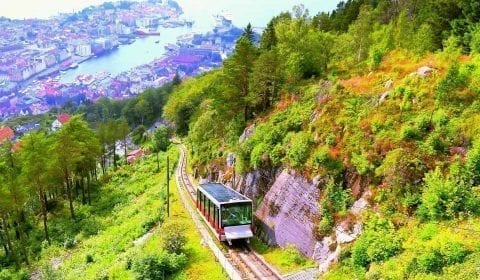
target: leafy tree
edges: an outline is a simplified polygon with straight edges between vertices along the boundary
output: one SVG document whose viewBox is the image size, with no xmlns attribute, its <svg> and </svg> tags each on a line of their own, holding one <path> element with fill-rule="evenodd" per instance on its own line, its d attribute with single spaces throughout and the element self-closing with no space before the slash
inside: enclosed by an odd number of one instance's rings
<svg viewBox="0 0 480 280">
<path fill-rule="evenodd" d="M 257 52 L 256 48 L 250 40 L 247 37 L 243 36 L 236 42 L 235 52 L 229 59 L 224 62 L 224 76 L 227 84 L 231 85 L 231 97 L 233 100 L 237 100 L 238 104 L 233 104 L 233 108 L 243 108 L 244 121 L 247 122 L 249 116 L 249 106 L 250 108 L 249 95 L 250 81 L 249 79 L 250 75 L 253 70 L 253 66 L 257 56 L 256 52 Z"/>
<path fill-rule="evenodd" d="M 185 235 L 185 225 L 177 222 L 167 222 L 163 227 L 163 249 L 167 252 L 171 254 L 180 254 L 182 251 L 187 241 L 188 241 Z"/>
<path fill-rule="evenodd" d="M 51 164 L 51 154 L 49 151 L 50 141 L 43 132 L 37 132 L 29 134 L 23 138 L 21 152 L 20 150 L 20 155 L 22 163 L 22 184 L 23 184 L 29 187 L 29 191 L 36 194 L 37 198 L 40 203 L 44 229 L 45 238 L 50 244 L 47 221 L 47 192 L 50 178 L 48 169 Z"/>
<path fill-rule="evenodd" d="M 283 72 L 281 68 L 281 62 L 278 55 L 278 53 L 275 49 L 269 51 L 263 52 L 255 62 L 253 69 L 251 81 L 251 90 L 250 90 L 252 102 L 251 103 L 259 107 L 264 111 L 272 105 L 272 104 L 277 98 L 278 93 L 283 83 Z"/>
</svg>

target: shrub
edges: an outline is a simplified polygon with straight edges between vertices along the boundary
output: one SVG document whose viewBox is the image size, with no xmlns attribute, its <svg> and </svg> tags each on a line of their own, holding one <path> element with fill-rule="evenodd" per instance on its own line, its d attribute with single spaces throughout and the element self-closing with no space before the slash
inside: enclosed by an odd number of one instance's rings
<svg viewBox="0 0 480 280">
<path fill-rule="evenodd" d="M 287 156 L 292 167 L 297 168 L 301 167 L 305 162 L 308 157 L 311 146 L 313 142 L 309 133 L 305 132 L 301 132 L 292 136 L 289 149 L 287 151 Z"/>
<path fill-rule="evenodd" d="M 76 242 L 75 238 L 71 237 L 66 237 L 64 243 L 64 245 L 63 243 L 65 249 L 72 249 L 74 246 L 75 248 Z"/>
<path fill-rule="evenodd" d="M 87 264 L 89 263 L 93 263 L 94 261 L 94 259 L 92 255 L 91 254 L 87 254 L 85 258 L 85 260 Z"/>
<path fill-rule="evenodd" d="M 357 171 L 360 175 L 364 175 L 368 172 L 373 169 L 373 166 L 367 159 L 363 154 L 359 154 L 353 153 L 352 156 L 351 161 L 353 165 L 356 169 Z"/>
<path fill-rule="evenodd" d="M 423 272 L 436 272 L 440 271 L 443 266 L 442 262 L 442 258 L 441 254 L 439 250 L 435 248 L 436 249 L 426 250 L 417 258 L 417 265 L 419 270 Z"/>
<path fill-rule="evenodd" d="M 306 260 L 296 247 L 292 244 L 287 244 L 286 248 L 285 249 L 287 257 L 290 263 L 294 263 L 298 265 L 305 265 L 306 261 Z"/>
<path fill-rule="evenodd" d="M 417 140 L 421 138 L 421 136 L 420 132 L 418 128 L 410 125 L 406 125 L 402 127 L 401 132 L 401 136 L 403 140 Z"/>
<path fill-rule="evenodd" d="M 352 263 L 357 266 L 367 267 L 372 262 L 379 262 L 384 261 L 398 254 L 402 249 L 402 242 L 397 236 L 392 226 L 386 221 L 382 220 L 378 222 L 374 218 L 366 228 L 366 229 L 353 245 L 352 252 Z"/>
<path fill-rule="evenodd" d="M 446 176 L 442 174 L 439 168 L 435 169 L 435 171 L 430 172 L 425 175 L 425 187 L 422 196 L 422 203 L 417 213 L 423 218 L 433 220 L 437 220 L 454 218 L 460 212 L 472 212 L 476 210 L 479 203 L 477 198 L 472 194 L 470 185 L 461 178 L 455 178 L 453 171 L 456 165 L 454 163 L 451 167 L 451 174 Z"/>
<path fill-rule="evenodd" d="M 460 72 L 459 64 L 455 63 L 450 66 L 446 75 L 439 83 L 436 89 L 436 98 L 442 101 L 451 101 L 454 97 L 455 91 L 460 88 L 465 87 L 467 82 L 467 76 Z"/>
<path fill-rule="evenodd" d="M 342 173 L 343 171 L 343 165 L 341 161 L 335 159 L 330 156 L 328 147 L 325 146 L 320 148 L 320 149 L 316 151 L 313 157 L 313 167 L 318 169 L 322 169 L 327 173 L 336 177 Z"/>
<path fill-rule="evenodd" d="M 160 255 L 148 255 L 142 258 L 134 264 L 133 268 L 136 274 L 136 279 L 141 280 L 164 279 L 173 274 L 182 268 L 187 262 L 187 257 L 183 254 L 176 255 L 178 254 L 161 253 Z"/>
<path fill-rule="evenodd" d="M 184 233 L 186 228 L 185 225 L 177 222 L 168 222 L 162 227 L 163 235 L 163 247 L 168 253 L 172 253 L 179 254 L 182 250 L 188 240 Z"/>
</svg>

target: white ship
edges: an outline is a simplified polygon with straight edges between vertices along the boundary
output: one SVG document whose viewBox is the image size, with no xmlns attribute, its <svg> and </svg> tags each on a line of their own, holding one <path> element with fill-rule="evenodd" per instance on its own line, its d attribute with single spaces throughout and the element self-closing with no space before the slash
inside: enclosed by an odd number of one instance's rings
<svg viewBox="0 0 480 280">
<path fill-rule="evenodd" d="M 216 28 L 231 27 L 232 25 L 233 18 L 232 14 L 225 10 L 221 10 L 223 11 L 219 14 L 213 15 L 214 20 L 215 22 L 215 26 Z"/>
</svg>

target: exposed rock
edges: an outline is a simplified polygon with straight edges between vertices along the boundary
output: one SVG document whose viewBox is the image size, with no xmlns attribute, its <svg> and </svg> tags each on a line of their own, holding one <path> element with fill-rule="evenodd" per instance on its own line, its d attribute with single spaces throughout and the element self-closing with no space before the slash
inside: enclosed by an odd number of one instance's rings
<svg viewBox="0 0 480 280">
<path fill-rule="evenodd" d="M 351 213 L 355 215 L 359 215 L 363 210 L 367 208 L 369 204 L 367 200 L 363 197 L 354 202 L 355 203 L 351 206 L 350 211 Z"/>
<path fill-rule="evenodd" d="M 255 130 L 256 126 L 257 125 L 253 124 L 248 127 L 247 127 L 239 138 L 239 143 L 243 143 L 245 141 L 252 135 Z"/>
<path fill-rule="evenodd" d="M 264 200 L 256 211 L 256 215 L 267 229 L 271 235 L 270 239 L 275 240 L 279 246 L 284 247 L 288 244 L 294 244 L 301 252 L 307 256 L 312 256 L 315 248 L 316 241 L 312 233 L 315 226 L 314 218 L 319 215 L 318 202 L 320 193 L 318 188 L 303 177 L 290 174 L 284 170 L 278 177 L 273 185 L 266 194 Z M 272 214 L 272 207 L 279 208 L 277 212 Z"/>
<path fill-rule="evenodd" d="M 336 227 L 335 226 L 335 231 L 336 239 L 339 244 L 349 243 L 355 240 L 362 231 L 362 224 L 359 222 L 355 223 L 351 230 L 347 227 L 341 224 Z"/>
<path fill-rule="evenodd" d="M 313 258 L 319 265 L 319 271 L 323 273 L 327 271 L 330 265 L 338 261 L 340 255 L 341 249 L 339 245 L 330 237 L 325 237 L 321 242 L 317 242 L 314 249 Z M 335 247 L 335 250 L 331 250 L 332 247 Z"/>
<path fill-rule="evenodd" d="M 428 77 L 433 71 L 434 69 L 428 66 L 422 66 L 417 70 L 416 74 L 421 77 L 424 78 Z"/>
<path fill-rule="evenodd" d="M 385 87 L 387 89 L 388 89 L 392 88 L 394 83 L 392 79 L 389 79 L 385 84 L 384 88 Z"/>
<path fill-rule="evenodd" d="M 380 97 L 380 98 L 378 102 L 380 104 L 382 104 L 390 94 L 390 91 L 386 91 L 388 92 L 384 92 Z"/>
</svg>

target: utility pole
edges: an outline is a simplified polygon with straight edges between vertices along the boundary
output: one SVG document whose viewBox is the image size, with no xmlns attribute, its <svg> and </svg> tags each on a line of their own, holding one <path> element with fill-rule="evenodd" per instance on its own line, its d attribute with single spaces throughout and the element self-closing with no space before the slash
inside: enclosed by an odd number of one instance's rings
<svg viewBox="0 0 480 280">
<path fill-rule="evenodd" d="M 169 172 L 169 157 L 167 154 L 167 197 L 166 195 L 167 203 L 167 217 L 169 217 L 170 212 L 169 205 L 170 207 L 169 198 L 169 181 L 170 177 Z"/>
</svg>

